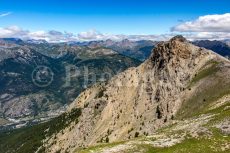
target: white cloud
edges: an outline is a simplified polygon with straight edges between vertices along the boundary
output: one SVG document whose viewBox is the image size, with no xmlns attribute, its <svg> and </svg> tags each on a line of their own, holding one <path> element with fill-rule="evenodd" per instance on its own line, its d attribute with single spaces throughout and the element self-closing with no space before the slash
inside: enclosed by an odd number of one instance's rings
<svg viewBox="0 0 230 153">
<path fill-rule="evenodd" d="M 4 17 L 12 14 L 12 12 L 6 12 L 8 13 L 4 13 L 0 14 L 0 17 Z"/>
<path fill-rule="evenodd" d="M 76 41 L 84 41 L 103 40 L 111 39 L 117 41 L 125 39 L 136 40 L 164 40 L 168 39 L 171 35 L 130 35 L 116 34 L 102 33 L 98 31 L 94 30 L 90 30 L 86 32 L 82 32 L 78 34 L 74 34 L 69 32 L 62 32 L 53 30 L 49 31 L 42 31 L 44 30 L 38 31 L 33 31 L 25 30 L 17 26 L 9 26 L 11 27 L 0 28 L 0 38 L 18 38 L 26 40 L 29 39 L 41 40 L 45 40 L 49 42 L 57 42 Z"/>
<path fill-rule="evenodd" d="M 4 38 L 5 37 L 17 37 L 22 38 L 26 36 L 28 32 L 28 31 L 23 30 L 20 28 L 16 26 L 9 26 L 11 27 L 1 28 L 0 29 L 0 37 Z"/>
<path fill-rule="evenodd" d="M 141 40 L 163 41 L 167 40 L 176 35 L 181 34 L 185 37 L 190 40 L 203 40 L 201 39 L 218 40 L 229 39 L 230 37 L 230 32 L 174 32 L 166 34 L 156 35 L 130 35 L 118 34 L 102 33 L 98 31 L 94 30 L 90 30 L 86 32 L 82 32 L 78 34 L 76 34 L 68 32 L 62 32 L 53 30 L 49 31 L 42 31 L 44 30 L 37 31 L 33 31 L 25 30 L 17 26 L 9 26 L 11 27 L 0 28 L 0 38 L 19 38 L 25 40 L 31 39 L 40 40 L 45 40 L 49 42 L 58 42 L 79 41 L 86 41 L 101 40 L 105 40 L 110 39 L 118 41 L 125 39 L 134 40 L 134 41 Z"/>
<path fill-rule="evenodd" d="M 83 40 L 95 40 L 103 38 L 104 35 L 97 31 L 93 29 L 94 30 L 90 30 L 86 32 L 82 32 L 78 34 L 78 37 Z"/>
<path fill-rule="evenodd" d="M 51 30 L 53 31 L 34 31 L 32 32 L 28 30 L 25 30 L 17 26 L 9 26 L 11 27 L 0 28 L 0 38 L 18 38 L 26 40 L 29 39 L 33 39 L 37 40 L 42 39 L 51 42 L 55 42 L 72 41 L 77 40 L 77 38 L 74 34 L 66 32 L 62 32 Z"/>
<path fill-rule="evenodd" d="M 167 40 L 176 35 L 177 34 L 172 34 L 152 35 L 124 35 L 120 34 L 120 35 L 104 33 L 99 32 L 95 30 L 90 30 L 86 32 L 82 32 L 78 34 L 75 34 L 67 32 L 62 32 L 53 30 L 49 31 L 42 31 L 44 30 L 38 31 L 33 31 L 25 30 L 19 27 L 15 26 L 11 26 L 4 28 L 0 28 L 0 38 L 19 38 L 25 40 L 31 39 L 40 40 L 45 40 L 49 42 L 57 42 L 78 41 L 86 41 L 101 40 L 105 40 L 110 39 L 118 41 L 125 39 L 134 40 L 145 40 L 162 41 Z M 217 38 L 217 36 L 213 35 L 209 33 L 201 33 L 199 34 L 186 34 L 185 36 L 189 39 L 213 38 Z M 218 37 L 226 37 L 225 36 L 225 35 L 221 33 L 221 36 Z"/>
<path fill-rule="evenodd" d="M 194 32 L 196 33 L 192 33 L 184 34 L 185 37 L 190 40 L 220 40 L 229 39 L 230 37 L 230 33 L 226 32 Z"/>
<path fill-rule="evenodd" d="M 201 16 L 197 19 L 193 21 L 190 21 L 182 23 L 172 28 L 171 31 L 184 32 L 230 32 L 230 13 L 225 13 L 227 14 L 213 15 L 209 15 Z"/>
<path fill-rule="evenodd" d="M 98 31 L 93 29 L 94 30 L 90 30 L 86 32 L 82 32 L 78 34 L 79 41 L 80 40 L 84 41 L 93 40 L 104 40 L 108 39 L 117 40 L 125 39 L 128 37 L 125 35 L 118 35 L 106 33 L 102 33 Z"/>
<path fill-rule="evenodd" d="M 86 32 L 82 32 L 78 34 L 78 39 L 82 41 L 97 40 L 105 40 L 110 39 L 119 41 L 120 40 L 126 39 L 133 40 L 147 40 L 160 41 L 169 39 L 171 36 L 171 34 L 159 35 L 132 35 L 116 34 L 102 33 L 98 31 L 94 30 L 90 30 Z"/>
<path fill-rule="evenodd" d="M 207 15 L 198 17 L 198 18 L 192 21 L 190 21 L 184 22 L 178 25 L 171 28 L 172 33 L 173 32 L 176 32 L 183 35 L 188 39 L 193 40 L 200 40 L 204 39 L 213 40 L 218 40 L 229 39 L 230 37 L 230 13 L 224 13 L 226 14 Z"/>
</svg>

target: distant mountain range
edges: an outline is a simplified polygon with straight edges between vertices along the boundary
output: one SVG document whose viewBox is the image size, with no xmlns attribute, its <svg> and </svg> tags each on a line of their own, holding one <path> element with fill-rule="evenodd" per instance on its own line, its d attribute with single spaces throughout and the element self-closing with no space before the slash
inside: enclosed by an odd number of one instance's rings
<svg viewBox="0 0 230 153">
<path fill-rule="evenodd" d="M 214 40 L 215 41 L 206 40 L 203 40 L 199 41 L 195 41 L 192 43 L 200 47 L 204 47 L 205 48 L 213 51 L 225 57 L 228 57 L 229 59 L 230 55 L 230 47 L 229 43 L 230 44 L 228 40 L 224 41 L 220 41 Z"/>
<path fill-rule="evenodd" d="M 24 119 L 45 118 L 55 116 L 61 113 L 64 109 L 65 105 L 71 102 L 86 88 L 99 81 L 105 81 L 114 75 L 130 67 L 136 66 L 140 64 L 140 61 L 127 57 L 107 48 L 102 47 L 92 48 L 85 46 L 78 46 L 63 44 L 52 44 L 45 42 L 23 41 L 19 39 L 9 38 L 11 39 L 0 39 L 0 89 L 0 118 L 5 119 Z"/>
<path fill-rule="evenodd" d="M 92 48 L 99 47 L 104 47 L 109 48 L 121 54 L 137 59 L 143 61 L 149 57 L 153 48 L 156 44 L 158 42 L 147 40 L 135 41 L 131 41 L 127 39 L 125 39 L 121 41 L 114 41 L 109 39 L 105 41 L 95 41 L 85 42 L 79 43 L 81 42 L 70 43 L 73 44 L 74 44 L 82 46 L 87 46 Z"/>
<path fill-rule="evenodd" d="M 114 51 L 126 56 L 134 58 L 142 61 L 148 58 L 153 48 L 158 42 L 154 41 L 146 40 L 135 41 L 131 41 L 127 39 L 125 39 L 121 41 L 114 41 L 109 39 L 105 41 L 97 41 L 77 42 L 56 43 L 48 43 L 47 41 L 43 40 L 28 40 L 24 41 L 20 39 L 12 38 L 0 38 L 0 44 L 3 43 L 8 42 L 9 44 L 26 45 L 27 45 L 33 48 L 39 52 L 44 54 L 45 55 L 55 57 L 59 55 L 64 51 L 66 46 L 73 46 L 94 48 L 104 48 L 111 49 Z"/>
<path fill-rule="evenodd" d="M 60 56 L 67 51 L 67 47 L 69 49 L 70 46 L 81 49 L 88 48 L 92 49 L 99 48 L 105 48 L 110 49 L 118 53 L 138 60 L 143 61 L 147 59 L 150 55 L 152 50 L 155 46 L 155 45 L 159 43 L 158 41 L 144 40 L 137 41 L 133 41 L 126 39 L 125 39 L 121 41 L 114 41 L 109 39 L 104 41 L 90 41 L 82 42 L 50 43 L 46 42 L 48 41 L 42 40 L 28 40 L 24 41 L 20 39 L 12 38 L 0 38 L 0 44 L 6 42 L 10 44 L 27 45 L 31 47 L 38 52 L 50 57 L 50 56 L 55 58 Z M 199 40 L 191 42 L 193 43 L 193 44 L 213 51 L 225 57 L 230 57 L 230 40 Z"/>
</svg>

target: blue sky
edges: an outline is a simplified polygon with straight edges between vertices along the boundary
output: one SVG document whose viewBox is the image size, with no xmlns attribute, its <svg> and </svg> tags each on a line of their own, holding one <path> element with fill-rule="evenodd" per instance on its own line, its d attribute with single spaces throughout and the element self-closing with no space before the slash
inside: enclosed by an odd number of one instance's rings
<svg viewBox="0 0 230 153">
<path fill-rule="evenodd" d="M 187 21 L 196 20 L 199 16 L 203 16 L 211 14 L 224 14 L 230 12 L 230 0 L 194 0 L 190 1 L 178 0 L 122 0 L 67 0 L 63 1 L 59 0 L 41 0 L 37 1 L 27 0 L 0 0 L 0 14 L 2 14 L 10 12 L 12 14 L 0 18 L 0 27 L 17 26 L 26 30 L 35 31 L 41 30 L 50 31 L 48 30 L 66 31 L 74 33 L 78 33 L 92 29 L 94 29 L 103 33 L 121 34 L 130 35 L 138 35 L 143 34 L 147 35 L 152 34 L 159 34 L 170 33 L 170 28 Z"/>
</svg>

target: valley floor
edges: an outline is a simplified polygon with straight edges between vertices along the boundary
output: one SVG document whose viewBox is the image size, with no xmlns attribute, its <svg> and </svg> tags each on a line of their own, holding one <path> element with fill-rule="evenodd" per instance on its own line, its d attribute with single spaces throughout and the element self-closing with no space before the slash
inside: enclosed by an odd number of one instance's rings
<svg viewBox="0 0 230 153">
<path fill-rule="evenodd" d="M 0 126 L 3 125 L 7 124 L 8 123 L 10 122 L 4 119 L 5 118 L 0 118 Z"/>
</svg>

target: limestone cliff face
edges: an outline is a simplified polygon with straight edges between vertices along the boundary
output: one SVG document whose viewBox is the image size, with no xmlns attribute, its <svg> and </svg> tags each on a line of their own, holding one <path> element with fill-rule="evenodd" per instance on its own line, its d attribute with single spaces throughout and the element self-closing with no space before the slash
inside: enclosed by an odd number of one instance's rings
<svg viewBox="0 0 230 153">
<path fill-rule="evenodd" d="M 151 135 L 159 128 L 169 123 L 173 120 L 183 101 L 185 101 L 187 92 L 186 91 L 189 83 L 196 73 L 208 62 L 214 60 L 224 60 L 223 58 L 212 52 L 195 46 L 191 44 L 181 36 L 177 36 L 166 42 L 159 43 L 153 51 L 151 56 L 143 64 L 136 68 L 131 68 L 124 72 L 115 76 L 105 84 L 96 85 L 82 93 L 73 103 L 70 107 L 69 110 L 76 107 L 82 108 L 82 113 L 77 124 L 73 123 L 62 132 L 52 137 L 46 144 L 48 149 L 47 152 L 54 152 L 58 150 L 62 152 L 69 151 L 71 152 L 79 147 L 83 147 L 106 141 L 113 142 L 133 138 L 139 135 Z"/>
</svg>

